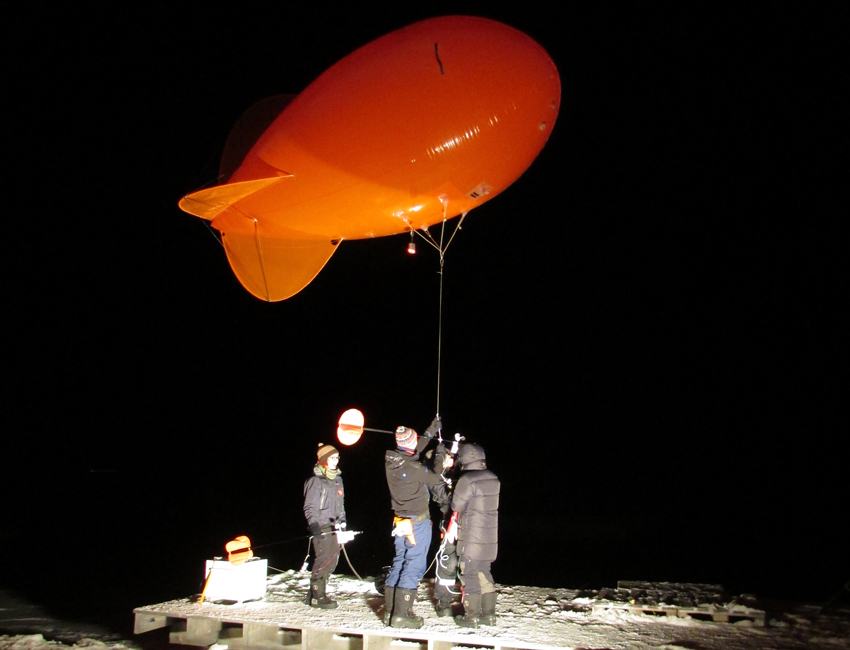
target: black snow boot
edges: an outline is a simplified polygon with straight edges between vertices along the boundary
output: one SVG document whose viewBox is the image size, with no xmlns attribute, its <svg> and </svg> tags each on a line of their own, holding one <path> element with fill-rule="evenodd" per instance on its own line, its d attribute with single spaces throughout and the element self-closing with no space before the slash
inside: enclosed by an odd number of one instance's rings
<svg viewBox="0 0 850 650">
<path fill-rule="evenodd" d="M 395 587 L 386 585 L 384 587 L 384 595 L 385 609 L 383 621 L 386 626 L 390 626 L 391 618 L 393 613 L 394 605 Z"/>
<path fill-rule="evenodd" d="M 416 628 L 421 628 L 424 623 L 424 619 L 415 615 L 413 611 L 413 606 L 416 596 L 416 589 L 401 589 L 396 586 L 394 597 L 394 606 L 390 624 L 393 627 Z"/>
<path fill-rule="evenodd" d="M 463 594 L 464 615 L 455 616 L 455 621 L 460 627 L 478 628 L 481 615 L 481 594 Z"/>
<path fill-rule="evenodd" d="M 310 589 L 310 601 L 308 605 L 325 609 L 330 609 L 337 608 L 337 603 L 328 597 L 326 595 L 327 578 L 317 580 L 311 580 Z"/>
<path fill-rule="evenodd" d="M 497 618 L 495 613 L 497 597 L 497 592 L 489 592 L 491 593 L 482 594 L 481 601 L 481 609 L 480 624 L 492 626 L 497 624 Z"/>
</svg>

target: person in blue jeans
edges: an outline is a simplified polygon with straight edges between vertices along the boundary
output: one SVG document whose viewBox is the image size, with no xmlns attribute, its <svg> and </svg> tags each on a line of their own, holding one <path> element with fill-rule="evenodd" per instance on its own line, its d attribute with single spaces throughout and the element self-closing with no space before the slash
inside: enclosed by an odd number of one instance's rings
<svg viewBox="0 0 850 650">
<path fill-rule="evenodd" d="M 386 451 L 385 468 L 394 514 L 395 557 L 385 583 L 385 624 L 395 627 L 420 628 L 424 620 L 414 614 L 413 607 L 419 582 L 425 573 L 432 532 L 429 504 L 432 495 L 439 504 L 447 506 L 446 483 L 442 476 L 442 470 L 451 467 L 452 460 L 441 443 L 437 445 L 433 469 L 429 468 L 422 457 L 431 440 L 441 428 L 439 416 L 429 426 L 421 440 L 416 431 L 402 425 L 395 431 L 396 449 Z"/>
</svg>

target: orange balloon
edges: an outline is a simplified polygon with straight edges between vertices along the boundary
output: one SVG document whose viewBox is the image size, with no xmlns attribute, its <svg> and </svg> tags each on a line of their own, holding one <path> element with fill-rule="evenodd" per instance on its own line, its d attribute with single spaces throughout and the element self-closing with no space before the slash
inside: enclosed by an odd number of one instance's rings
<svg viewBox="0 0 850 650">
<path fill-rule="evenodd" d="M 527 35 L 501 23 L 482 18 L 455 16 L 425 20 L 384 36 L 356 50 L 325 72 L 294 99 L 276 97 L 249 111 L 240 127 L 240 137 L 265 120 L 269 127 L 242 149 L 234 132 L 225 154 L 244 158 L 222 162 L 223 184 L 191 194 L 180 200 L 180 209 L 208 220 L 219 230 L 230 265 L 240 282 L 253 296 L 270 301 L 284 300 L 304 288 L 328 261 L 341 241 L 386 236 L 424 228 L 465 213 L 500 194 L 526 170 L 546 144 L 560 107 L 560 81 L 557 69 L 545 50 Z"/>
</svg>

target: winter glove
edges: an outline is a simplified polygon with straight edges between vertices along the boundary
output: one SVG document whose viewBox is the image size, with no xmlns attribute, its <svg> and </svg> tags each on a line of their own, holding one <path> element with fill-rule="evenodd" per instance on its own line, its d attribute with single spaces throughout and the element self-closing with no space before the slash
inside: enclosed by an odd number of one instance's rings
<svg viewBox="0 0 850 650">
<path fill-rule="evenodd" d="M 321 527 L 318 522 L 314 522 L 309 524 L 309 531 L 313 537 L 320 537 L 322 534 Z"/>
<path fill-rule="evenodd" d="M 442 428 L 441 418 L 438 414 L 432 421 L 430 425 L 425 429 L 424 436 L 427 438 L 434 438 L 438 436 Z"/>
<path fill-rule="evenodd" d="M 399 537 L 405 536 L 412 545 L 416 545 L 415 535 L 413 529 L 412 520 L 408 518 L 394 517 L 394 528 L 391 535 Z"/>
<path fill-rule="evenodd" d="M 436 458 L 440 466 L 444 465 L 446 457 L 446 451 L 445 447 L 443 443 L 439 443 L 435 448 L 435 452 Z"/>
</svg>

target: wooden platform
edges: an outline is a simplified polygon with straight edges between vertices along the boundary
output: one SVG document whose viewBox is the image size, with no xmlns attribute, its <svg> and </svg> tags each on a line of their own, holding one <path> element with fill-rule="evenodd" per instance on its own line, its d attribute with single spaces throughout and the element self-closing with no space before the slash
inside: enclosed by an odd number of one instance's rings
<svg viewBox="0 0 850 650">
<path fill-rule="evenodd" d="M 302 602 L 310 581 L 307 573 L 303 578 L 291 575 L 282 579 L 270 578 L 265 598 L 251 602 L 218 603 L 207 601 L 200 605 L 195 598 L 179 600 L 136 608 L 134 632 L 138 634 L 168 627 L 170 643 L 201 646 L 219 645 L 238 650 L 447 650 L 455 648 L 479 650 L 550 650 L 567 647 L 561 628 L 566 622 L 553 617 L 535 620 L 525 616 L 503 615 L 499 626 L 468 629 L 457 626 L 451 617 L 437 617 L 432 601 L 433 582 L 422 581 L 415 612 L 425 619 L 425 625 L 417 630 L 387 627 L 383 623 L 383 598 L 372 585 L 342 576 L 333 576 L 329 592 L 339 603 L 338 609 L 326 610 L 308 607 Z M 530 623 L 534 625 L 534 633 L 523 633 Z"/>
<path fill-rule="evenodd" d="M 707 647 L 722 638 L 724 648 L 764 647 L 765 612 L 706 603 L 691 608 L 673 605 L 609 601 L 601 592 L 589 593 L 574 590 L 498 585 L 497 625 L 470 629 L 457 626 L 451 617 L 438 617 L 433 604 L 433 580 L 421 582 L 414 611 L 425 620 L 422 628 L 415 630 L 388 627 L 383 624 L 384 601 L 371 582 L 334 575 L 327 591 L 339 604 L 337 609 L 326 610 L 308 607 L 303 600 L 309 584 L 309 575 L 291 571 L 269 578 L 264 598 L 250 602 L 199 602 L 194 597 L 135 608 L 135 634 L 141 634 L 160 629 L 168 629 L 170 643 L 244 650 L 561 650 L 568 648 L 654 648 L 673 643 L 692 643 L 694 647 Z M 617 590 L 604 591 L 626 595 L 632 592 Z M 461 614 L 462 607 L 456 603 L 456 614 Z M 770 635 L 782 635 L 782 631 L 772 630 Z"/>
<path fill-rule="evenodd" d="M 385 650 L 392 649 L 451 650 L 455 648 L 510 650 L 514 649 L 543 650 L 549 647 L 510 640 L 503 642 L 477 637 L 452 638 L 453 635 L 435 635 L 431 630 L 407 630 L 391 628 L 367 631 L 334 625 L 325 627 L 318 619 L 314 626 L 288 627 L 284 624 L 272 624 L 241 620 L 212 618 L 193 616 L 182 618 L 145 611 L 141 608 L 136 610 L 135 634 L 167 626 L 171 629 L 169 639 L 171 643 L 201 646 L 225 645 L 236 650 L 254 649 L 347 650 Z"/>
</svg>

